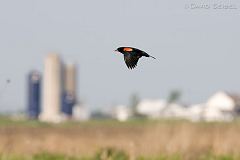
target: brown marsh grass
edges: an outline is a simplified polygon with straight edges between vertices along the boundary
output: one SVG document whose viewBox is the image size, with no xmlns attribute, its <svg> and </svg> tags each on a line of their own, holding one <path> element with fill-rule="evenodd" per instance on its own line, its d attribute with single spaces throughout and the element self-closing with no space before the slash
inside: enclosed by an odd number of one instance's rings
<svg viewBox="0 0 240 160">
<path fill-rule="evenodd" d="M 0 154 L 12 154 L 29 155 L 44 152 L 71 155 L 82 155 L 87 156 L 92 155 L 101 148 L 112 147 L 126 151 L 130 156 L 132 158 L 143 155 L 144 156 L 150 156 L 162 154 L 167 155 L 177 154 L 182 155 L 187 159 L 204 154 L 229 155 L 239 155 L 240 151 L 240 123 L 201 123 L 179 122 L 163 122 L 128 124 L 113 122 L 112 124 L 98 123 L 90 125 L 78 123 L 72 125 L 60 126 L 62 125 L 52 126 L 6 125 L 0 126 Z"/>
</svg>

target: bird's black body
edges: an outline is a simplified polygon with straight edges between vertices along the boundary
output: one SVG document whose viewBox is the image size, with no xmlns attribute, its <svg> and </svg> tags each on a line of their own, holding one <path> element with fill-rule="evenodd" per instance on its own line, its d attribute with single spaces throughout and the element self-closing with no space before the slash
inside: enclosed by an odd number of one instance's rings
<svg viewBox="0 0 240 160">
<path fill-rule="evenodd" d="M 131 69 L 135 68 L 137 65 L 137 63 L 139 59 L 140 58 L 144 56 L 147 57 L 151 57 L 155 59 L 155 57 L 150 56 L 150 55 L 143 51 L 139 49 L 131 47 L 120 47 L 115 51 L 117 51 L 123 54 L 124 56 L 124 60 L 128 68 Z"/>
</svg>

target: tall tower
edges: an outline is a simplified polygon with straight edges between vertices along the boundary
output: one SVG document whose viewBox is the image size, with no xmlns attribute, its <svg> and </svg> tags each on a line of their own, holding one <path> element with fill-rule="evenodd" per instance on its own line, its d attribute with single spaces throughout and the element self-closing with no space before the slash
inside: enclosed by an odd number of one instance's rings
<svg viewBox="0 0 240 160">
<path fill-rule="evenodd" d="M 28 107 L 27 111 L 28 113 L 28 117 L 32 119 L 37 119 L 39 115 L 40 111 L 40 107 L 41 87 L 41 77 L 40 73 L 36 71 L 33 71 L 29 73 L 28 78 Z"/>
<path fill-rule="evenodd" d="M 64 82 L 62 102 L 62 112 L 66 115 L 70 117 L 72 115 L 72 111 L 74 104 L 75 106 L 76 100 L 76 96 L 77 98 L 76 91 L 76 87 L 77 89 L 76 82 L 76 65 L 72 64 L 68 64 L 64 65 Z"/>
<path fill-rule="evenodd" d="M 58 55 L 56 54 L 48 54 L 46 58 L 44 63 L 44 67 L 43 86 L 43 95 L 42 112 L 40 116 L 40 120 L 50 122 L 57 122 L 61 121 L 61 107 L 60 109 L 61 103 L 61 89 L 62 85 L 61 78 L 61 61 Z"/>
<path fill-rule="evenodd" d="M 74 97 L 76 97 L 76 86 L 77 88 L 76 81 L 77 80 L 76 73 L 77 75 L 76 71 L 77 73 L 76 65 L 74 64 L 66 64 L 65 67 L 65 90 L 69 93 L 73 94 Z"/>
</svg>

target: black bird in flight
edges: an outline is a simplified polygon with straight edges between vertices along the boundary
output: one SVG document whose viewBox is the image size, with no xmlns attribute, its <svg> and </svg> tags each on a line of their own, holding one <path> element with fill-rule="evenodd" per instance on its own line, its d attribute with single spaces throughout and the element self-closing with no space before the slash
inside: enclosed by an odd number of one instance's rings
<svg viewBox="0 0 240 160">
<path fill-rule="evenodd" d="M 120 47 L 115 50 L 116 51 L 122 53 L 124 56 L 124 60 L 128 68 L 131 69 L 135 68 L 137 65 L 138 60 L 143 56 L 147 57 L 151 57 L 155 59 L 156 59 L 155 57 L 151 56 L 145 52 L 139 49 L 131 47 Z"/>
</svg>

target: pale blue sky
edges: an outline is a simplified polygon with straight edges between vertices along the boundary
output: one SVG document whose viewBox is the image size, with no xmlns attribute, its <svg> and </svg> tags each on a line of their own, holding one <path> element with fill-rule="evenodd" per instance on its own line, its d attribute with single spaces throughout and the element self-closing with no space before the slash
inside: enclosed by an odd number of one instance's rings
<svg viewBox="0 0 240 160">
<path fill-rule="evenodd" d="M 240 75 L 237 70 L 240 66 L 240 1 L 230 1 L 238 9 L 213 9 L 214 2 L 220 4 L 220 1 L 207 1 L 151 0 L 122 0 L 118 1 L 108 0 L 97 1 L 91 0 L 20 0 L 0 0 L 0 89 L 0 110 L 19 110 L 26 107 L 26 74 L 32 69 L 43 71 L 43 60 L 47 53 L 54 51 L 60 53 L 66 62 L 76 62 L 79 66 L 79 98 L 88 104 L 92 108 L 108 106 L 112 104 L 127 104 L 131 94 L 137 92 L 143 98 L 166 98 L 171 89 L 180 89 L 183 93 L 183 101 L 189 103 L 197 103 L 204 102 L 210 95 L 219 90 L 225 90 L 240 93 Z M 140 60 L 138 66 L 135 70 L 128 70 L 124 63 L 123 56 L 112 51 L 118 47 L 127 45 L 139 48 L 158 58 L 157 60 L 145 58 Z M 185 9 L 185 5 L 198 4 L 205 3 L 212 7 L 209 9 Z M 13 81 L 4 90 L 4 83 L 8 77 Z M 221 1 L 225 5 L 229 1 Z"/>
</svg>

